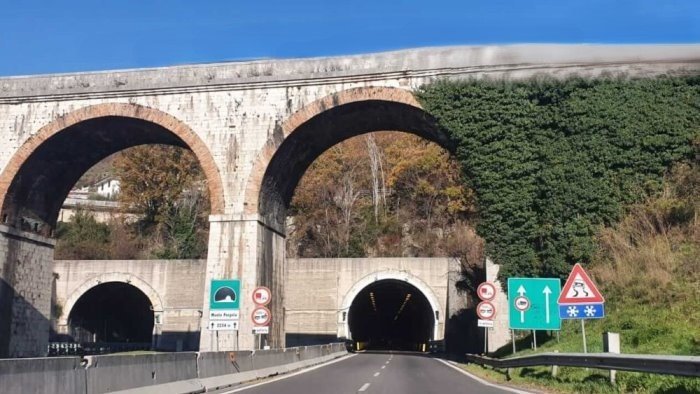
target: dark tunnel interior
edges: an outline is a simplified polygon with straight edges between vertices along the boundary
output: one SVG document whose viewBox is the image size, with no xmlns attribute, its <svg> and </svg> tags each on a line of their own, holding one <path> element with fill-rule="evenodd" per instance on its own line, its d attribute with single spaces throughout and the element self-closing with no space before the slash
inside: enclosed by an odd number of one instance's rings
<svg viewBox="0 0 700 394">
<path fill-rule="evenodd" d="M 154 315 L 151 304 L 147 296 L 137 288 L 127 283 L 109 282 L 94 287 L 81 296 L 71 311 L 69 317 L 70 332 L 76 342 L 145 343 L 151 343 L 154 322 Z"/>
<path fill-rule="evenodd" d="M 433 336 L 434 325 L 436 317 L 426 297 L 415 287 L 409 283 L 397 280 L 382 280 L 373 283 L 362 290 L 354 299 L 349 310 L 348 322 L 353 341 L 366 343 L 367 349 L 378 350 L 421 350 L 421 345 L 430 342 Z"/>
</svg>

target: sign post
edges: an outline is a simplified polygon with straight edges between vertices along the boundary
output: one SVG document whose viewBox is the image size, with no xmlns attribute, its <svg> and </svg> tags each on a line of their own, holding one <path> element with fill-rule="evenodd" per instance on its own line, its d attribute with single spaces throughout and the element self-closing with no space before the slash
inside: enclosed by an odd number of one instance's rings
<svg viewBox="0 0 700 394">
<path fill-rule="evenodd" d="M 482 301 L 477 306 L 478 326 L 484 328 L 484 354 L 488 354 L 488 329 L 493 326 L 493 319 L 496 313 L 496 309 L 492 302 L 496 295 L 496 286 L 491 282 L 482 282 L 477 288 L 477 295 Z"/>
<path fill-rule="evenodd" d="M 604 302 L 604 298 L 596 286 L 581 265 L 577 263 L 573 268 L 567 279 L 558 299 L 559 316 L 563 319 L 580 319 L 583 342 L 583 351 L 587 354 L 587 347 L 585 329 L 585 319 L 597 319 L 605 317 Z"/>
</svg>

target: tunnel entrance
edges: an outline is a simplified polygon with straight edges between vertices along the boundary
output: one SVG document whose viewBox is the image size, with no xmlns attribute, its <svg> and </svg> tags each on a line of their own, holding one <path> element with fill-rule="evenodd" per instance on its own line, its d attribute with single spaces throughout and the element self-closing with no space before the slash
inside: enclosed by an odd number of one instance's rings
<svg viewBox="0 0 700 394">
<path fill-rule="evenodd" d="M 349 309 L 348 322 L 352 339 L 356 343 L 361 343 L 360 347 L 375 350 L 423 350 L 423 345 L 430 342 L 433 338 L 434 332 L 435 314 L 428 300 L 422 292 L 414 286 L 403 281 L 395 280 L 381 280 L 371 284 L 360 291 L 353 301 Z"/>
<path fill-rule="evenodd" d="M 115 346 L 122 343 L 124 348 L 150 348 L 153 333 L 154 319 L 153 307 L 148 297 L 136 287 L 127 283 L 115 282 L 109 282 L 93 287 L 79 298 L 69 315 L 69 332 L 75 342 L 84 343 L 109 343 Z"/>
</svg>

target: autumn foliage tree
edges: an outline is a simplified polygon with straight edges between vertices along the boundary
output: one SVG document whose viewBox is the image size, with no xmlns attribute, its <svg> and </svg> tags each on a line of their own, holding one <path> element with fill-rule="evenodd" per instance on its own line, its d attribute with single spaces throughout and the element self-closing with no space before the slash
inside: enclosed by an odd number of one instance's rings
<svg viewBox="0 0 700 394">
<path fill-rule="evenodd" d="M 139 228 L 141 232 L 151 236 L 152 256 L 162 258 L 185 258 L 202 257 L 206 248 L 208 204 L 208 197 L 205 177 L 194 154 L 186 149 L 165 145 L 144 145 L 123 151 L 114 163 L 115 174 L 120 181 L 119 200 L 123 206 L 135 211 L 140 215 Z"/>
<path fill-rule="evenodd" d="M 290 211 L 290 226 L 288 240 L 288 254 L 292 256 L 318 257 L 429 256 L 449 256 L 461 254 L 466 247 L 453 240 L 457 238 L 464 239 L 475 213 L 473 192 L 464 186 L 459 168 L 446 151 L 434 144 L 412 135 L 394 132 L 368 134 L 348 140 L 329 149 L 312 164 L 297 188 Z M 472 230 L 473 242 L 480 242 Z"/>
<path fill-rule="evenodd" d="M 108 159 L 109 166 L 115 177 L 120 180 L 119 200 L 123 213 L 114 215 L 107 223 L 98 223 L 90 212 L 80 211 L 72 222 L 60 224 L 55 258 L 61 259 L 72 258 L 78 259 L 191 258 L 205 258 L 208 232 L 209 203 L 206 180 L 194 154 L 187 149 L 164 145 L 144 145 L 125 150 Z M 135 215 L 137 220 L 128 220 Z"/>
</svg>

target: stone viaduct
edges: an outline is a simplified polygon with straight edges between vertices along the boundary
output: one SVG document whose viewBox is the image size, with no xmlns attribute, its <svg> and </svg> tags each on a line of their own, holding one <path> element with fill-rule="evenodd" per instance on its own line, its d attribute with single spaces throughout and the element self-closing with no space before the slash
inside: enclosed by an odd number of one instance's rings
<svg viewBox="0 0 700 394">
<path fill-rule="evenodd" d="M 244 293 L 258 285 L 268 285 L 277 296 L 271 305 L 274 316 L 284 315 L 284 224 L 286 208 L 304 171 L 324 150 L 345 139 L 367 132 L 392 130 L 410 132 L 450 149 L 454 149 L 411 92 L 439 78 L 527 78 L 540 73 L 562 78 L 571 75 L 625 74 L 640 77 L 673 73 L 697 72 L 700 67 L 700 45 L 620 46 L 562 45 L 516 45 L 496 47 L 458 47 L 432 48 L 343 57 L 295 60 L 268 60 L 120 71 L 0 78 L 0 357 L 41 355 L 45 352 L 48 335 L 53 245 L 52 234 L 60 207 L 71 187 L 85 171 L 107 155 L 135 145 L 158 143 L 188 147 L 197 156 L 207 176 L 212 208 L 204 293 L 211 278 L 241 277 Z M 252 348 L 254 339 L 249 321 L 243 319 L 239 334 L 221 334 L 216 345 L 207 335 L 201 337 L 200 350 Z M 272 346 L 284 345 L 284 320 L 274 319 L 269 337 Z M 247 316 L 251 312 L 249 304 L 240 312 Z"/>
</svg>

